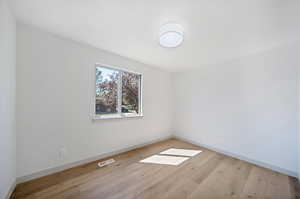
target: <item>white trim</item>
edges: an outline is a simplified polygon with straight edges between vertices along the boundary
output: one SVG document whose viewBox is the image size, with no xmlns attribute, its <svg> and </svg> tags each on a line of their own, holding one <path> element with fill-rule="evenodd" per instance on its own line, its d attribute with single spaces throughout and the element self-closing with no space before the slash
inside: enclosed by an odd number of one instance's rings
<svg viewBox="0 0 300 199">
<path fill-rule="evenodd" d="M 78 161 L 70 163 L 56 167 L 47 169 L 40 171 L 27 175 L 19 177 L 17 177 L 16 182 L 11 187 L 10 191 L 8 195 L 10 195 L 13 191 L 16 185 L 21 183 L 41 177 L 55 173 L 61 171 L 88 163 L 122 153 L 139 148 L 155 143 L 161 141 L 167 140 L 173 138 L 187 142 L 188 142 L 197 146 L 203 147 L 238 159 L 255 164 L 259 166 L 273 170 L 290 176 L 297 177 L 297 173 L 289 170 L 285 169 L 272 165 L 255 160 L 250 159 L 246 157 L 245 157 L 222 150 L 203 144 L 189 140 L 179 136 L 169 135 L 171 136 L 168 136 L 152 140 L 151 141 L 140 144 L 135 145 L 131 147 L 127 147 L 123 149 L 118 150 L 108 153 L 102 154 L 98 156 L 92 157 Z"/>
<path fill-rule="evenodd" d="M 120 114 L 116 113 L 117 114 L 112 114 L 102 115 L 98 115 L 94 114 L 93 117 L 94 120 L 101 119 L 119 119 L 123 118 Z"/>
<path fill-rule="evenodd" d="M 95 67 L 103 67 L 109 69 L 117 70 L 125 72 L 133 73 L 138 75 L 142 75 L 142 73 L 137 72 L 129 70 L 114 66 L 106 64 L 98 63 L 97 64 L 96 62 Z"/>
<path fill-rule="evenodd" d="M 101 119 L 99 120 L 106 119 L 117 119 L 130 118 L 134 118 L 143 117 L 143 115 L 137 114 L 131 113 L 133 114 L 120 114 L 116 113 L 116 114 L 98 115 L 95 115 L 95 114 L 91 117 L 93 117 L 93 120 L 96 120 Z"/>
<path fill-rule="evenodd" d="M 93 109 L 92 118 L 93 120 L 104 119 L 113 119 L 130 118 L 143 117 L 143 96 L 142 98 L 143 90 L 143 75 L 140 73 L 133 71 L 128 70 L 113 66 L 99 63 L 96 63 L 95 66 L 94 75 L 93 73 L 94 79 L 94 99 L 92 104 L 93 106 L 92 111 Z M 115 70 L 120 72 L 118 76 L 118 89 L 117 110 L 118 112 L 113 114 L 109 114 L 97 115 L 96 112 L 96 104 L 95 102 L 97 97 L 95 92 L 96 90 L 96 75 L 95 77 L 96 69 L 97 67 L 101 67 L 106 68 L 111 70 Z M 139 89 L 138 93 L 139 101 L 139 107 L 138 114 L 134 114 L 122 113 L 122 85 L 122 72 L 132 73 L 140 76 L 139 85 Z"/>
<path fill-rule="evenodd" d="M 16 180 L 14 180 L 7 193 L 5 199 L 10 199 L 12 194 L 13 193 L 15 189 L 17 184 Z"/>
<path fill-rule="evenodd" d="M 114 151 L 85 159 L 59 166 L 52 168 L 50 168 L 43 170 L 27 175 L 19 177 L 18 176 L 16 181 L 17 183 L 18 184 L 31 180 L 45 176 L 62 171 L 68 169 L 78 166 L 82 165 L 99 160 L 122 153 L 126 152 L 139 148 L 158 142 L 167 140 L 173 137 L 171 136 L 167 136 L 155 139 L 154 139 L 150 141 L 139 144 Z"/>
<path fill-rule="evenodd" d="M 174 135 L 173 138 L 187 142 L 197 146 L 206 148 L 216 152 L 242 160 L 259 166 L 273 170 L 278 172 L 284 174 L 294 177 L 298 177 L 298 173 L 287 169 L 282 168 L 268 163 L 252 159 L 249 158 L 235 153 L 230 152 L 214 147 L 201 143 L 193 141 L 189 139 L 184 138 L 180 136 Z"/>
<path fill-rule="evenodd" d="M 143 117 L 143 115 L 142 114 L 128 113 L 121 113 L 121 115 L 125 118 L 138 117 Z"/>
</svg>

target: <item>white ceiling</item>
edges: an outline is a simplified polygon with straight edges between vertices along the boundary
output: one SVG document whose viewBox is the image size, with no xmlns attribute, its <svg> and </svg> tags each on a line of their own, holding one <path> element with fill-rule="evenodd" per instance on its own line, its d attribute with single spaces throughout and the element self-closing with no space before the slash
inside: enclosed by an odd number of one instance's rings
<svg viewBox="0 0 300 199">
<path fill-rule="evenodd" d="M 202 67 L 201 65 L 217 63 L 265 50 L 286 42 L 290 42 L 299 38 L 300 30 L 300 0 L 294 0 L 175 0 L 11 0 L 12 6 L 18 20 L 24 23 L 34 25 L 51 32 L 130 58 L 171 71 L 179 71 L 188 68 Z M 161 25 L 171 21 L 179 23 L 185 28 L 185 41 L 181 47 L 173 49 L 166 49 L 159 46 L 158 41 L 158 32 Z"/>
</svg>

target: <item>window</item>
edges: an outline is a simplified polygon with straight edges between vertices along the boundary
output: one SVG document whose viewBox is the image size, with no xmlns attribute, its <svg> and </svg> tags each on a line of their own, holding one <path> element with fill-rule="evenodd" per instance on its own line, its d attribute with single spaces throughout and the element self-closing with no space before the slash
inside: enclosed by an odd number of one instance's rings
<svg viewBox="0 0 300 199">
<path fill-rule="evenodd" d="M 96 76 L 95 99 L 95 119 L 116 118 L 129 117 L 133 117 L 142 116 L 141 89 L 141 84 L 142 78 L 141 74 L 136 73 L 114 68 L 100 65 L 96 65 L 95 76 Z"/>
</svg>

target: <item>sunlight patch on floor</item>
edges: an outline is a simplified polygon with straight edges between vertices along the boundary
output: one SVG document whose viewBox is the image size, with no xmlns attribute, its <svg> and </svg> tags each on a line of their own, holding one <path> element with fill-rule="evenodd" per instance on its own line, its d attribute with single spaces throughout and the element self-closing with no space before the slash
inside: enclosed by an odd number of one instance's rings
<svg viewBox="0 0 300 199">
<path fill-rule="evenodd" d="M 140 161 L 142 163 L 149 163 L 158 164 L 171 165 L 175 165 L 175 166 L 180 164 L 189 159 L 188 157 L 180 157 L 170 156 L 158 155 L 154 155 Z"/>
<path fill-rule="evenodd" d="M 195 156 L 203 151 L 199 150 L 183 149 L 171 148 L 169 149 L 168 149 L 160 153 L 160 154 L 165 155 L 183 156 L 187 156 L 190 157 Z"/>
</svg>

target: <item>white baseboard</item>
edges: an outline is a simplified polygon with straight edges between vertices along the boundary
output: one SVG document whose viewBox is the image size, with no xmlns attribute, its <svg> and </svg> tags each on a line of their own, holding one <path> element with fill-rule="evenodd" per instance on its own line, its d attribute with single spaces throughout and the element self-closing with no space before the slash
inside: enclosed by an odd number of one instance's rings
<svg viewBox="0 0 300 199">
<path fill-rule="evenodd" d="M 221 149 L 197 142 L 178 136 L 169 136 L 157 139 L 130 147 L 108 153 L 102 154 L 98 156 L 93 157 L 78 161 L 70 163 L 60 166 L 48 169 L 43 170 L 32 174 L 16 178 L 16 182 L 14 185 L 11 189 L 11 193 L 9 195 L 11 194 L 17 184 L 25 182 L 34 179 L 52 174 L 61 171 L 88 163 L 115 155 L 135 149 L 151 144 L 168 139 L 173 138 L 187 142 L 202 147 L 233 157 L 265 168 L 268 168 L 275 171 L 291 176 L 296 177 L 298 177 L 298 174 L 296 172 L 285 169 L 263 162 L 256 160 L 251 159 L 231 152 L 225 151 Z"/>
<path fill-rule="evenodd" d="M 16 184 L 16 180 L 14 180 L 14 181 L 10 187 L 10 189 L 9 189 L 7 194 L 5 198 L 6 199 L 10 199 L 11 196 L 15 188 L 17 183 Z"/>
<path fill-rule="evenodd" d="M 259 166 L 273 170 L 290 176 L 298 178 L 298 176 L 297 172 L 292 171 L 276 166 L 260 161 L 251 159 L 241 155 L 223 150 L 218 148 L 214 147 L 201 143 L 193 141 L 189 139 L 184 138 L 180 136 L 173 136 L 173 138 L 187 142 L 191 143 L 191 144 L 209 149 L 216 152 L 242 160 Z"/>
<path fill-rule="evenodd" d="M 98 156 L 93 157 L 78 161 L 70 163 L 60 166 L 43 170 L 29 175 L 23 176 L 17 178 L 16 183 L 18 184 L 31 180 L 45 176 L 61 171 L 78 166 L 89 163 L 95 161 L 105 158 L 122 153 L 135 149 L 148 145 L 158 142 L 166 140 L 172 138 L 172 136 L 168 136 L 162 138 L 151 140 L 151 141 L 136 145 L 119 150 L 114 151 L 109 153 L 102 154 Z"/>
</svg>

